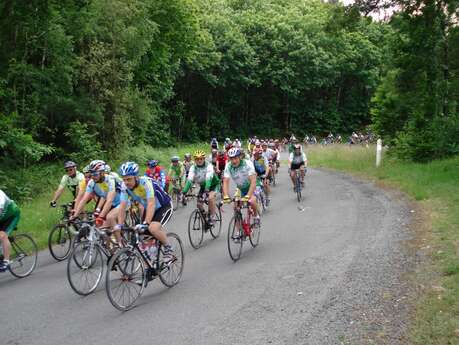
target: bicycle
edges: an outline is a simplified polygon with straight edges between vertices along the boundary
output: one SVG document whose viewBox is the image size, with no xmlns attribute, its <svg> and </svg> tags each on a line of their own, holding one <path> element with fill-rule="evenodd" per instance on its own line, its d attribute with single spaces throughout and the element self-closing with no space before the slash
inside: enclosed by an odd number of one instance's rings
<svg viewBox="0 0 459 345">
<path fill-rule="evenodd" d="M 183 273 L 184 257 L 183 246 L 179 236 L 171 232 L 167 233 L 168 240 L 174 249 L 174 258 L 166 264 L 163 259 L 164 253 L 162 244 L 154 236 L 150 235 L 146 229 L 139 230 L 131 227 L 123 227 L 122 231 L 130 233 L 130 240 L 127 246 L 118 250 L 109 261 L 106 277 L 106 291 L 108 298 L 113 306 L 119 310 L 124 311 L 131 309 L 142 294 L 149 281 L 151 281 L 158 277 L 163 284 L 168 287 L 173 287 L 178 283 Z M 150 256 L 152 248 L 154 253 Z"/>
<path fill-rule="evenodd" d="M 269 163 L 270 171 L 271 171 L 269 179 L 269 183 L 273 185 L 274 186 L 276 186 L 276 182 L 277 166 L 277 162 L 274 162 L 270 161 Z"/>
<path fill-rule="evenodd" d="M 105 228 L 97 228 L 93 222 L 83 221 L 76 221 L 81 229 L 80 231 L 85 234 L 85 240 L 80 242 L 75 245 L 67 262 L 67 278 L 72 289 L 78 294 L 84 296 L 88 295 L 95 291 L 99 284 L 103 275 L 104 269 L 104 260 L 103 256 L 105 256 L 107 263 L 112 256 L 119 247 L 118 243 L 114 237 L 113 232 Z M 126 243 L 126 239 L 122 242 Z"/>
<path fill-rule="evenodd" d="M 234 214 L 229 223 L 228 229 L 227 240 L 229 255 L 232 260 L 235 261 L 239 260 L 242 250 L 243 242 L 249 239 L 252 246 L 255 248 L 259 243 L 261 228 L 260 224 L 255 224 L 252 220 L 252 211 L 248 203 L 249 202 L 244 202 L 239 198 L 233 198 L 231 201 L 235 203 Z"/>
<path fill-rule="evenodd" d="M 267 203 L 267 199 L 265 191 L 262 182 L 262 185 L 261 186 L 257 186 L 254 195 L 256 196 L 258 209 L 259 214 L 261 215 L 266 212 L 267 208 L 268 208 Z M 263 178 L 262 181 L 264 180 Z"/>
<path fill-rule="evenodd" d="M 208 200 L 207 195 L 203 196 L 197 196 L 197 206 L 195 210 L 191 213 L 188 223 L 188 235 L 191 245 L 194 249 L 198 249 L 201 245 L 204 237 L 204 233 L 210 231 L 212 237 L 215 239 L 220 235 L 222 224 L 222 213 L 221 209 L 222 203 L 218 202 L 216 206 L 217 208 L 215 216 L 214 224 L 211 225 L 210 218 L 210 212 L 206 212 L 206 211 L 202 205 L 204 202 L 208 207 Z"/>
<path fill-rule="evenodd" d="M 301 202 L 302 200 L 302 191 L 303 185 L 301 177 L 301 173 L 300 169 L 296 169 L 295 172 L 295 191 L 297 198 L 298 202 Z"/>
<path fill-rule="evenodd" d="M 10 257 L 10 261 L 8 269 L 12 275 L 18 278 L 23 278 L 29 276 L 34 270 L 36 268 L 38 252 L 37 245 L 31 236 L 23 233 L 7 236 L 11 244 Z M 0 260 L 4 260 L 3 250 L 0 244 Z"/>
<path fill-rule="evenodd" d="M 73 207 L 73 202 L 65 204 L 59 206 L 62 210 L 62 217 L 58 224 L 56 224 L 50 232 L 48 238 L 48 247 L 51 255 L 56 261 L 60 261 L 64 260 L 69 256 L 71 249 L 73 245 L 73 237 L 79 233 L 79 229 L 75 227 L 73 223 L 69 221 Z"/>
</svg>

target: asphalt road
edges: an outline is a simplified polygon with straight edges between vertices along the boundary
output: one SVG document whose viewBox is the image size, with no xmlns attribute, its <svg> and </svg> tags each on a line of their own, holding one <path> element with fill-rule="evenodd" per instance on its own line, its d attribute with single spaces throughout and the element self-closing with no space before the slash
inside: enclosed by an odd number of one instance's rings
<svg viewBox="0 0 459 345">
<path fill-rule="evenodd" d="M 179 234 L 185 245 L 185 267 L 181 282 L 171 290 L 156 280 L 148 286 L 134 309 L 124 313 L 113 308 L 106 296 L 103 281 L 95 293 L 87 297 L 80 297 L 71 290 L 66 277 L 66 262 L 54 262 L 47 251 L 40 253 L 38 267 L 32 275 L 24 279 L 16 279 L 8 273 L 0 274 L 0 345 L 107 344 L 283 344 L 335 344 L 376 343 L 403 344 L 406 316 L 402 294 L 404 283 L 401 276 L 408 268 L 402 242 L 410 237 L 406 225 L 409 213 L 404 204 L 368 183 L 364 183 L 341 174 L 315 170 L 308 171 L 305 202 L 300 209 L 288 180 L 286 166 L 278 174 L 278 185 L 274 188 L 271 208 L 263 218 L 260 245 L 254 249 L 246 242 L 240 261 L 234 263 L 228 256 L 226 240 L 227 225 L 231 214 L 230 206 L 224 206 L 222 235 L 215 241 L 207 234 L 202 248 L 195 250 L 190 246 L 187 234 L 187 221 L 194 205 L 178 209 L 167 228 Z"/>
</svg>

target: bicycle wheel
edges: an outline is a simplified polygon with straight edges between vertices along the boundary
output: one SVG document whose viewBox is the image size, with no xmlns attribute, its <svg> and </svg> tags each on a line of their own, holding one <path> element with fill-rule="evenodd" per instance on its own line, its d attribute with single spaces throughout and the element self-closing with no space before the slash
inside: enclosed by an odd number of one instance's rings
<svg viewBox="0 0 459 345">
<path fill-rule="evenodd" d="M 55 260 L 61 261 L 67 258 L 70 253 L 72 246 L 72 234 L 68 226 L 64 224 L 59 223 L 52 229 L 49 235 L 48 240 L 48 246 L 50 253 Z"/>
<path fill-rule="evenodd" d="M 77 294 L 85 296 L 90 294 L 96 289 L 100 282 L 104 271 L 104 263 L 102 251 L 98 245 L 93 242 L 83 241 L 76 245 L 73 250 L 67 261 L 67 276 L 70 286 Z"/>
<path fill-rule="evenodd" d="M 276 186 L 276 174 L 273 170 L 272 177 L 272 185 L 275 186 Z"/>
<path fill-rule="evenodd" d="M 210 228 L 210 232 L 213 238 L 216 239 L 220 234 L 221 233 L 222 221 L 221 206 L 218 206 L 217 209 L 215 216 L 215 220 L 214 224 L 215 225 Z"/>
<path fill-rule="evenodd" d="M 298 202 L 301 202 L 302 198 L 301 191 L 301 185 L 300 178 L 297 174 L 296 183 L 296 190 L 297 198 Z"/>
<path fill-rule="evenodd" d="M 147 279 L 145 272 L 145 264 L 140 254 L 136 249 L 127 247 L 119 250 L 109 261 L 106 276 L 106 291 L 108 298 L 113 306 L 119 310 L 124 311 L 131 309 L 142 294 L 146 285 Z"/>
<path fill-rule="evenodd" d="M 195 209 L 190 216 L 188 224 L 188 235 L 191 245 L 194 249 L 198 249 L 202 244 L 205 227 L 205 221 L 203 218 L 199 209 Z"/>
<path fill-rule="evenodd" d="M 252 224 L 251 229 L 251 233 L 249 239 L 252 246 L 252 247 L 256 247 L 259 243 L 261 228 L 260 224 L 257 225 L 253 224 Z"/>
<path fill-rule="evenodd" d="M 165 264 L 163 262 L 163 253 L 162 248 L 159 253 L 160 256 L 159 261 L 162 267 L 159 273 L 159 277 L 161 281 L 164 285 L 168 287 L 172 287 L 178 283 L 181 278 L 183 272 L 184 262 L 184 254 L 182 242 L 179 236 L 175 233 L 169 232 L 167 234 L 168 242 L 172 247 L 174 251 L 173 258 L 169 263 Z"/>
<path fill-rule="evenodd" d="M 22 278 L 30 275 L 35 268 L 37 263 L 37 256 L 38 252 L 36 244 L 32 237 L 26 234 L 18 234 L 10 237 L 11 249 L 10 261 L 9 270 L 14 276 L 18 278 Z"/>
<path fill-rule="evenodd" d="M 240 257 L 242 250 L 243 241 L 243 237 L 242 220 L 240 216 L 233 216 L 229 224 L 227 238 L 228 249 L 230 257 L 233 261 L 237 261 Z"/>
</svg>

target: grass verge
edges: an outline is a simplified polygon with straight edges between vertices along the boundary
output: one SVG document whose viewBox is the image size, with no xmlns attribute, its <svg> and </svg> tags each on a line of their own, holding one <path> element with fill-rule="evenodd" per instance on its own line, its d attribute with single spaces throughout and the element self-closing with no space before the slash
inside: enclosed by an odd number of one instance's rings
<svg viewBox="0 0 459 345">
<path fill-rule="evenodd" d="M 46 165 L 46 173 L 37 166 L 26 174 L 20 171 L 17 176 L 28 175 L 27 179 L 20 179 L 23 181 L 35 181 L 32 183 L 41 183 L 41 187 L 36 189 L 32 196 L 18 203 L 21 210 L 21 218 L 18 228 L 18 232 L 24 232 L 32 235 L 41 249 L 47 247 L 47 243 L 49 232 L 58 221 L 61 216 L 60 211 L 49 207 L 49 201 L 51 200 L 54 190 L 58 185 L 64 171 L 60 167 L 61 163 L 52 165 Z M 107 161 L 115 172 L 122 161 L 131 160 L 138 162 L 144 169 L 147 159 L 158 159 L 161 165 L 168 169 L 171 155 L 179 155 L 181 158 L 187 151 L 191 153 L 197 149 L 207 149 L 209 145 L 203 144 L 196 144 L 194 145 L 184 145 L 176 147 L 161 148 L 157 149 L 145 145 L 134 147 L 129 151 L 123 154 L 117 159 Z M 71 194 L 67 190 L 58 201 L 62 204 L 71 200 Z M 89 163 L 89 162 L 76 162 L 83 166 Z M 18 186 L 24 184 L 29 185 L 25 182 L 18 182 Z M 3 190 L 8 194 L 8 189 Z"/>
<path fill-rule="evenodd" d="M 346 172 L 365 178 L 369 178 L 399 189 L 414 198 L 422 208 L 426 216 L 427 226 L 431 231 L 426 240 L 431 243 L 423 243 L 423 249 L 428 249 L 432 260 L 422 268 L 419 276 L 420 284 L 425 287 L 421 290 L 421 297 L 417 302 L 415 313 L 411 326 L 410 335 L 412 343 L 421 345 L 440 344 L 459 344 L 459 181 L 459 157 L 435 161 L 425 164 L 406 162 L 384 156 L 382 166 L 375 168 L 375 147 L 351 147 L 344 145 L 327 147 L 315 146 L 306 149 L 310 165 L 314 167 L 323 167 Z"/>
</svg>

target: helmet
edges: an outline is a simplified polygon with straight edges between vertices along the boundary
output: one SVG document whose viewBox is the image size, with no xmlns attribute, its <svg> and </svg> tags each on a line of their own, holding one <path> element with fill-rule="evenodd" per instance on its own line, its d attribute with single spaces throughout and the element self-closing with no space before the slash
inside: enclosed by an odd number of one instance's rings
<svg viewBox="0 0 459 345">
<path fill-rule="evenodd" d="M 158 165 L 159 161 L 157 160 L 156 160 L 152 159 L 154 160 L 150 160 L 147 162 L 147 166 L 150 168 L 154 168 Z"/>
<path fill-rule="evenodd" d="M 111 167 L 107 164 L 105 164 L 105 172 L 110 173 L 111 171 Z"/>
<path fill-rule="evenodd" d="M 217 141 L 217 139 L 215 137 L 211 139 L 212 144 L 213 143 Z"/>
<path fill-rule="evenodd" d="M 137 163 L 133 162 L 124 162 L 119 169 L 119 172 L 121 176 L 137 176 L 139 172 L 139 166 Z"/>
<path fill-rule="evenodd" d="M 225 140 L 225 142 L 230 142 L 231 141 L 229 137 L 228 136 Z"/>
<path fill-rule="evenodd" d="M 64 167 L 65 169 L 70 168 L 76 167 L 76 163 L 75 163 L 72 161 L 67 161 L 64 163 Z"/>
<path fill-rule="evenodd" d="M 262 146 L 268 146 L 267 142 L 265 141 L 263 141 L 262 144 Z"/>
<path fill-rule="evenodd" d="M 218 150 L 214 148 L 211 150 L 212 155 L 213 155 L 217 154 Z"/>
<path fill-rule="evenodd" d="M 179 161 L 179 157 L 177 156 L 172 156 L 171 158 L 171 162 L 178 162 Z"/>
<path fill-rule="evenodd" d="M 271 148 L 274 148 L 275 146 L 276 145 L 272 142 L 270 142 L 268 146 Z"/>
<path fill-rule="evenodd" d="M 301 149 L 301 145 L 299 144 L 295 144 L 294 147 L 294 149 Z"/>
<path fill-rule="evenodd" d="M 191 154 L 190 153 L 186 153 L 184 156 L 185 159 L 191 159 Z"/>
<path fill-rule="evenodd" d="M 219 150 L 218 153 L 219 156 L 224 156 L 225 152 L 223 150 Z"/>
<path fill-rule="evenodd" d="M 206 155 L 204 151 L 200 150 L 196 150 L 198 151 L 195 151 L 193 155 L 195 159 L 200 158 L 205 158 Z"/>
<path fill-rule="evenodd" d="M 238 148 L 236 147 L 231 148 L 228 152 L 228 156 L 231 158 L 239 156 L 241 154 L 241 150 Z"/>
<path fill-rule="evenodd" d="M 86 174 L 90 172 L 90 166 L 88 165 L 84 167 L 82 171 L 85 175 Z"/>
<path fill-rule="evenodd" d="M 104 161 L 102 160 L 94 160 L 89 164 L 89 168 L 90 172 L 105 172 L 105 165 L 106 165 Z"/>
<path fill-rule="evenodd" d="M 261 142 L 259 140 L 255 140 L 255 145 L 257 146 L 261 145 Z"/>
</svg>

